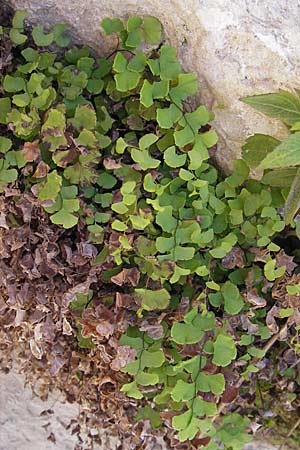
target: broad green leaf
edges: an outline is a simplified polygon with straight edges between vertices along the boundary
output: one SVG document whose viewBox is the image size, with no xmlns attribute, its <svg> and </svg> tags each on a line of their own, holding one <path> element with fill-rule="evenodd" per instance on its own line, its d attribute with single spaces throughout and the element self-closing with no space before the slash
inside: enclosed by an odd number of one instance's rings
<svg viewBox="0 0 300 450">
<path fill-rule="evenodd" d="M 127 66 L 128 70 L 135 72 L 142 73 L 144 70 L 147 63 L 147 59 L 145 53 L 141 51 L 137 51 L 135 55 L 129 62 Z"/>
<path fill-rule="evenodd" d="M 288 197 L 286 200 L 284 208 L 284 213 L 285 223 L 288 224 L 291 222 L 299 209 L 300 205 L 300 167 L 299 167 L 292 183 Z"/>
<path fill-rule="evenodd" d="M 126 231 L 127 229 L 127 225 L 119 220 L 117 220 L 117 219 L 113 221 L 111 225 L 112 229 L 116 230 L 117 231 Z"/>
<path fill-rule="evenodd" d="M 130 32 L 141 27 L 143 21 L 142 20 L 140 16 L 130 16 L 128 19 L 126 29 L 127 27 L 127 31 Z"/>
<path fill-rule="evenodd" d="M 229 365 L 231 361 L 235 359 L 237 355 L 237 350 L 233 338 L 228 335 L 219 334 L 214 344 L 214 353 L 212 362 L 219 366 L 225 367 Z"/>
<path fill-rule="evenodd" d="M 179 148 L 183 148 L 188 144 L 194 142 L 195 136 L 194 132 L 189 125 L 186 125 L 183 129 L 175 131 L 174 134 L 175 143 Z"/>
<path fill-rule="evenodd" d="M 300 133 L 298 132 L 288 136 L 285 140 L 280 143 L 274 150 L 265 157 L 258 167 L 263 169 L 276 168 L 282 168 L 291 166 L 295 166 L 300 164 Z"/>
<path fill-rule="evenodd" d="M 190 422 L 193 414 L 191 410 L 190 409 L 188 410 L 182 414 L 174 416 L 172 420 L 172 425 L 174 429 L 178 431 L 186 428 Z"/>
<path fill-rule="evenodd" d="M 272 170 L 264 174 L 264 175 L 261 181 L 264 184 L 274 187 L 286 188 L 291 186 L 291 184 L 295 177 L 297 172 L 297 168 L 295 167 L 291 167 L 293 168 L 282 169 L 278 169 Z"/>
<path fill-rule="evenodd" d="M 196 135 L 193 147 L 188 153 L 189 159 L 190 159 L 189 170 L 196 170 L 200 168 L 203 162 L 209 158 L 209 154 L 207 149 L 199 135 Z"/>
<path fill-rule="evenodd" d="M 144 20 L 144 30 L 146 42 L 151 45 L 157 43 L 161 39 L 162 27 L 161 23 L 160 22 L 157 18 L 153 17 L 145 17 Z"/>
<path fill-rule="evenodd" d="M 159 252 L 163 254 L 168 252 L 174 247 L 175 243 L 174 237 L 165 237 L 159 236 L 156 240 L 156 247 Z"/>
<path fill-rule="evenodd" d="M 252 96 L 242 98 L 241 100 L 249 105 L 262 112 L 268 116 L 280 119 L 288 125 L 292 125 L 300 120 L 300 99 L 299 97 L 288 92 L 283 90 L 279 91 L 281 92 L 275 93 L 263 94 Z"/>
<path fill-rule="evenodd" d="M 177 245 L 177 246 L 174 247 L 173 256 L 174 260 L 177 261 L 189 260 L 192 259 L 195 253 L 195 249 L 192 247 L 185 247 Z"/>
<path fill-rule="evenodd" d="M 151 84 L 148 80 L 144 80 L 143 85 L 140 92 L 140 100 L 141 104 L 148 108 L 153 105 L 154 99 L 162 99 L 168 96 L 169 88 L 169 81 L 165 80 L 160 81 L 156 81 Z M 164 128 L 171 128 L 169 127 L 163 127 L 160 122 L 160 126 Z"/>
<path fill-rule="evenodd" d="M 249 137 L 246 142 L 242 147 L 242 155 L 248 166 L 252 168 L 256 168 L 268 154 L 274 150 L 274 148 L 280 144 L 280 141 L 276 139 L 271 136 L 262 134 L 256 134 Z"/>
<path fill-rule="evenodd" d="M 135 293 L 137 297 L 141 302 L 141 307 L 145 310 L 150 311 L 158 309 L 161 310 L 166 308 L 169 304 L 171 297 L 169 293 L 166 289 L 153 290 L 140 288 L 139 289 L 135 289 Z"/>
<path fill-rule="evenodd" d="M 266 277 L 268 281 L 275 281 L 275 279 L 280 277 L 285 273 L 286 267 L 285 265 L 282 266 L 278 268 L 276 268 L 276 259 L 271 259 L 265 263 L 264 270 L 265 277 Z"/>
<path fill-rule="evenodd" d="M 0 169 L 0 185 L 5 185 L 14 182 L 18 177 L 18 171 L 15 169 L 2 169 L 4 168 Z"/>
</svg>

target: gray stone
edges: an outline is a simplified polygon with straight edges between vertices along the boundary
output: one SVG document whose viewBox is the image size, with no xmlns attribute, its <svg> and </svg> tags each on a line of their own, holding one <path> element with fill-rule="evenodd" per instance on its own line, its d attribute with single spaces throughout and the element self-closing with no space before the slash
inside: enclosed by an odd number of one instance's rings
<svg viewBox="0 0 300 450">
<path fill-rule="evenodd" d="M 9 0 L 14 7 L 30 10 L 30 20 L 48 25 L 59 22 L 66 22 L 75 32 L 79 39 L 89 43 L 103 52 L 107 52 L 112 43 L 107 41 L 101 33 L 99 23 L 103 17 L 125 17 L 132 14 L 153 15 L 159 18 L 164 26 L 167 40 L 177 47 L 179 56 L 186 70 L 192 70 L 198 75 L 201 85 L 201 98 L 216 114 L 215 125 L 220 135 L 218 158 L 221 164 L 226 170 L 229 166 L 229 161 L 240 154 L 240 148 L 246 136 L 254 132 L 271 133 L 280 138 L 286 134 L 285 128 L 278 122 L 267 119 L 239 101 L 240 97 L 256 93 L 269 92 L 281 88 L 300 88 L 300 55 L 299 51 L 300 31 L 300 3 L 293 0 L 235 0 L 153 0 L 149 1 L 141 0 Z"/>
</svg>

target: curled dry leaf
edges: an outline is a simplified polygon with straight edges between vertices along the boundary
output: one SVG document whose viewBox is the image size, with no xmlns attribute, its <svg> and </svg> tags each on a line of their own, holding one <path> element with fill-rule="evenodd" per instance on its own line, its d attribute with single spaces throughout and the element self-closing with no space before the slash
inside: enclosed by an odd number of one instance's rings
<svg viewBox="0 0 300 450">
<path fill-rule="evenodd" d="M 33 175 L 32 174 L 33 178 L 38 178 L 36 179 L 43 178 L 49 173 L 50 167 L 44 161 L 40 161 Z"/>
<path fill-rule="evenodd" d="M 9 227 L 6 221 L 6 217 L 4 213 L 2 211 L 0 214 L 0 227 L 8 230 L 9 228 Z"/>
<path fill-rule="evenodd" d="M 112 159 L 114 158 L 106 157 L 108 158 L 104 158 L 103 162 L 103 166 L 108 170 L 118 169 L 122 167 L 121 162 L 118 160 Z"/>
<path fill-rule="evenodd" d="M 24 159 L 28 162 L 32 162 L 36 161 L 40 158 L 41 154 L 39 146 L 39 140 L 34 140 L 36 141 L 29 142 L 25 142 L 24 146 L 22 152 L 23 150 Z"/>
<path fill-rule="evenodd" d="M 124 284 L 128 284 L 134 287 L 136 287 L 138 284 L 140 277 L 140 273 L 136 267 L 134 267 L 129 269 L 125 268 L 118 274 L 112 277 L 111 276 L 111 281 L 116 284 L 120 286 L 123 286 Z"/>
<path fill-rule="evenodd" d="M 264 308 L 267 304 L 267 300 L 257 294 L 257 290 L 255 289 L 250 290 L 252 291 L 247 291 L 246 296 L 246 300 L 253 305 L 254 305 L 255 308 L 253 309 L 260 308 Z"/>
<path fill-rule="evenodd" d="M 239 247 L 233 247 L 231 251 L 222 259 L 222 264 L 224 268 L 231 269 L 236 268 L 234 267 L 243 268 L 244 266 L 244 254 L 243 250 Z"/>
<path fill-rule="evenodd" d="M 65 335 L 69 335 L 70 337 L 73 333 L 72 327 L 68 320 L 64 316 L 63 321 L 63 334 Z"/>
<path fill-rule="evenodd" d="M 139 327 L 140 331 L 148 332 L 147 333 L 152 339 L 157 340 L 163 338 L 164 334 L 164 330 L 162 325 L 160 324 L 156 324 L 152 325 L 145 320 L 144 320 Z"/>
<path fill-rule="evenodd" d="M 42 358 L 43 354 L 43 352 L 41 348 L 34 339 L 30 339 L 30 348 L 31 352 L 35 358 L 39 359 L 40 360 Z"/>
<path fill-rule="evenodd" d="M 119 346 L 117 349 L 117 353 L 115 357 L 112 361 L 110 365 L 111 369 L 115 371 L 118 371 L 124 367 L 130 362 L 133 361 L 136 355 L 136 350 L 135 350 L 128 346 Z"/>
<path fill-rule="evenodd" d="M 297 266 L 297 264 L 293 262 L 294 258 L 295 257 L 287 255 L 283 249 L 276 254 L 276 262 L 278 267 L 285 266 L 286 266 L 286 273 L 291 276 L 294 270 Z"/>
<path fill-rule="evenodd" d="M 280 312 L 281 308 L 276 305 L 274 305 L 268 312 L 266 318 L 266 324 L 269 330 L 274 334 L 278 333 L 279 329 L 279 327 L 275 319 L 275 317 L 278 318 L 280 317 Z"/>
</svg>

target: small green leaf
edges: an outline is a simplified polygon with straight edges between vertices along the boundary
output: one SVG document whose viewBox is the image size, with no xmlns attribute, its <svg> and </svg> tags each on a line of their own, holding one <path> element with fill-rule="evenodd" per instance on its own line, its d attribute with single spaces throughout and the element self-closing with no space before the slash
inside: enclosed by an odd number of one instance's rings
<svg viewBox="0 0 300 450">
<path fill-rule="evenodd" d="M 171 334 L 172 338 L 176 343 L 181 344 L 193 344 L 199 342 L 203 336 L 203 331 L 198 327 L 193 325 L 192 323 L 188 324 L 178 322 L 174 322 L 171 329 Z"/>
<path fill-rule="evenodd" d="M 151 45 L 157 43 L 161 39 L 162 27 L 161 23 L 160 22 L 157 18 L 153 17 L 146 17 L 144 20 L 144 30 L 146 42 Z"/>
<path fill-rule="evenodd" d="M 171 396 L 174 401 L 178 402 L 191 400 L 195 395 L 195 385 L 191 383 L 186 383 L 186 382 L 182 380 L 178 380 L 176 384 L 171 393 Z"/>
<path fill-rule="evenodd" d="M 3 97 L 5 98 L 0 98 L 0 123 L 5 124 L 7 123 L 7 116 L 8 114 L 11 110 L 11 101 L 9 97 Z"/>
<path fill-rule="evenodd" d="M 40 188 L 38 197 L 41 201 L 48 200 L 55 200 L 60 190 L 62 182 L 62 176 L 58 175 L 56 170 L 54 170 L 48 174 L 46 183 Z"/>
<path fill-rule="evenodd" d="M 143 386 L 149 386 L 157 384 L 159 382 L 159 378 L 157 374 L 148 373 L 141 371 L 136 375 L 135 380 L 136 381 L 138 385 L 139 384 Z"/>
<path fill-rule="evenodd" d="M 12 145 L 12 141 L 8 138 L 0 136 L 0 151 L 1 153 L 5 153 L 10 149 Z"/>
<path fill-rule="evenodd" d="M 66 229 L 72 228 L 74 226 L 78 223 L 78 217 L 72 214 L 66 209 L 63 208 L 51 216 L 51 220 L 53 224 L 61 225 Z"/>
<path fill-rule="evenodd" d="M 12 24 L 13 28 L 16 28 L 22 30 L 24 29 L 24 21 L 25 19 L 28 15 L 28 11 L 26 10 L 17 10 L 14 15 L 12 20 Z"/>
<path fill-rule="evenodd" d="M 214 353 L 212 362 L 219 366 L 225 367 L 229 365 L 231 361 L 235 359 L 237 355 L 236 347 L 233 339 L 229 335 L 219 334 L 214 344 Z"/>
<path fill-rule="evenodd" d="M 64 48 L 68 46 L 71 40 L 69 36 L 67 35 L 66 34 L 66 25 L 64 24 L 56 24 L 52 30 L 53 36 L 53 38 L 56 44 L 61 47 Z"/>
<path fill-rule="evenodd" d="M 75 112 L 74 119 L 74 124 L 79 128 L 84 128 L 88 130 L 92 130 L 95 129 L 96 125 L 96 114 L 94 109 L 91 105 L 87 104 L 89 105 L 78 105 Z"/>
<path fill-rule="evenodd" d="M 125 384 L 124 384 L 120 390 L 128 395 L 128 396 L 132 398 L 139 399 L 143 398 L 143 395 L 138 388 L 137 383 L 138 382 L 134 381 L 133 382 Z"/>
<path fill-rule="evenodd" d="M 116 18 L 111 19 L 109 18 L 105 18 L 101 21 L 101 25 L 107 35 L 109 35 L 116 32 L 120 32 L 123 31 L 124 27 L 123 23 L 120 19 Z"/>
<path fill-rule="evenodd" d="M 239 290 L 236 285 L 235 285 L 230 281 L 226 281 L 223 285 L 221 289 L 222 294 L 224 298 L 224 308 L 227 313 L 232 314 L 238 314 L 242 309 L 244 305 L 243 297 L 240 294 Z"/>
<path fill-rule="evenodd" d="M 211 392 L 216 395 L 220 395 L 225 389 L 225 382 L 224 375 L 220 373 L 216 374 L 209 374 L 209 375 L 202 372 L 199 375 L 197 382 L 197 389 L 203 392 Z"/>
<path fill-rule="evenodd" d="M 6 92 L 17 92 L 25 89 L 25 82 L 23 78 L 15 76 L 6 75 L 4 78 L 3 83 L 3 87 Z"/>
<path fill-rule="evenodd" d="M 180 154 L 180 155 L 176 153 L 176 148 L 177 147 L 173 146 L 167 149 L 164 153 L 164 159 L 166 163 L 169 167 L 176 168 L 180 167 L 184 165 L 186 161 L 186 154 Z"/>
<path fill-rule="evenodd" d="M 139 147 L 141 150 L 145 150 L 147 149 L 158 140 L 158 136 L 152 133 L 148 133 L 150 134 L 145 134 L 139 141 Z"/>
<path fill-rule="evenodd" d="M 167 308 L 171 297 L 167 290 L 165 289 L 154 290 L 144 289 L 135 289 L 135 293 L 138 299 L 140 299 L 142 308 L 148 311 L 156 310 L 157 309 L 161 310 Z"/>
<path fill-rule="evenodd" d="M 52 43 L 54 39 L 54 35 L 53 33 L 45 34 L 42 26 L 38 25 L 40 26 L 37 26 L 33 27 L 32 33 L 32 37 L 36 45 L 44 47 L 44 46 L 48 46 Z"/>
<path fill-rule="evenodd" d="M 172 212 L 173 214 L 173 207 L 171 206 L 166 206 L 156 214 L 156 223 L 161 227 L 163 231 L 170 233 L 175 230 L 175 229 L 177 225 L 177 220 L 173 217 Z"/>
</svg>

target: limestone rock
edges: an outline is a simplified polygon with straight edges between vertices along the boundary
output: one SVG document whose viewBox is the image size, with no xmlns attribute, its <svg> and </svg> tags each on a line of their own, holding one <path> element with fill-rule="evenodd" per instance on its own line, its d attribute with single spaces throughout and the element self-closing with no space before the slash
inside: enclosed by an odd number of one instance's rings
<svg viewBox="0 0 300 450">
<path fill-rule="evenodd" d="M 239 155 L 241 146 L 246 136 L 255 132 L 270 133 L 279 138 L 285 136 L 286 130 L 280 123 L 266 118 L 238 100 L 242 96 L 272 91 L 282 88 L 300 87 L 300 56 L 299 52 L 300 30 L 300 3 L 290 0 L 267 0 L 263 2 L 255 0 L 178 0 L 153 0 L 149 1 L 137 0 L 9 0 L 14 7 L 30 10 L 30 20 L 48 25 L 59 22 L 66 22 L 80 39 L 106 52 L 112 44 L 101 33 L 99 23 L 103 17 L 125 17 L 132 14 L 153 15 L 159 18 L 163 23 L 167 40 L 177 47 L 179 56 L 186 70 L 192 70 L 198 75 L 201 85 L 201 99 L 216 112 L 215 125 L 221 137 L 219 146 L 218 159 L 224 169 L 228 169 L 230 160 Z"/>
</svg>

